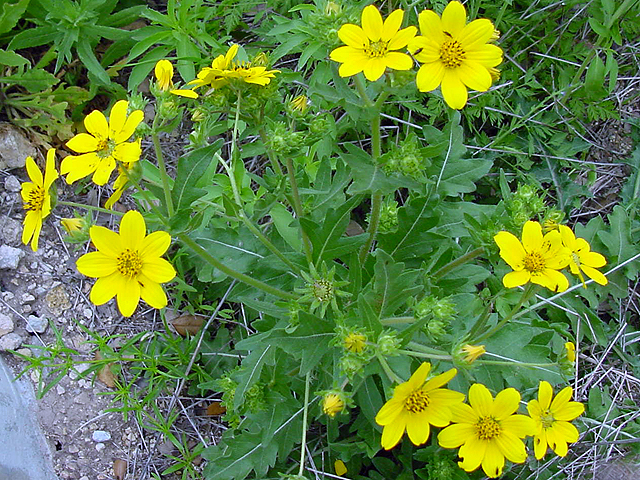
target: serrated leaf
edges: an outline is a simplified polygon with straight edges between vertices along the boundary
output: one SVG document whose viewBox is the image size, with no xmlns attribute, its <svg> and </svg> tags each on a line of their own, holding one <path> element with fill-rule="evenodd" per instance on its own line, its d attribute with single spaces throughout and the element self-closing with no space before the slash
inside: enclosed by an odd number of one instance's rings
<svg viewBox="0 0 640 480">
<path fill-rule="evenodd" d="M 349 152 L 348 154 L 343 154 L 341 158 L 350 166 L 352 175 L 354 180 L 348 190 L 348 194 L 380 193 L 387 194 L 394 192 L 398 189 L 406 186 L 406 182 L 400 178 L 387 176 L 383 171 L 381 167 L 373 164 L 371 157 L 364 151 L 353 145 L 347 143 L 346 147 Z"/>
<path fill-rule="evenodd" d="M 7 51 L 0 49 L 0 65 L 16 67 L 27 65 L 30 63 L 27 59 L 16 53 L 12 51 Z"/>
<path fill-rule="evenodd" d="M 20 0 L 16 3 L 3 3 L 0 13 L 0 34 L 8 32 L 15 26 L 24 13 L 29 3 L 29 0 Z"/>
</svg>

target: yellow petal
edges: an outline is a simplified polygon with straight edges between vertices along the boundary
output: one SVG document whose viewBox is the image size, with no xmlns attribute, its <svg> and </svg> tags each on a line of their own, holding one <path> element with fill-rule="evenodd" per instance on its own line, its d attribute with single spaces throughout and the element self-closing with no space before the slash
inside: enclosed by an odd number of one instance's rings
<svg viewBox="0 0 640 480">
<path fill-rule="evenodd" d="M 122 277 L 124 279 L 123 288 L 119 290 L 116 297 L 118 308 L 121 314 L 126 317 L 130 317 L 134 312 L 140 300 L 140 285 L 137 279 L 133 279 Z"/>
<path fill-rule="evenodd" d="M 457 369 L 453 368 L 443 373 L 442 373 L 426 382 L 423 388 L 426 390 L 431 390 L 436 389 L 441 387 L 450 381 L 457 373 Z"/>
<path fill-rule="evenodd" d="M 114 259 L 118 258 L 124 250 L 120 235 L 103 226 L 94 226 L 89 229 L 89 234 L 92 241 L 98 251 Z"/>
<path fill-rule="evenodd" d="M 391 38 L 387 46 L 388 50 L 398 50 L 403 48 L 407 46 L 417 33 L 417 27 L 411 26 L 401 30 Z"/>
<path fill-rule="evenodd" d="M 539 385 L 538 396 L 539 405 L 541 410 L 544 411 L 549 409 L 553 395 L 553 389 L 549 382 L 545 381 L 541 381 Z"/>
<path fill-rule="evenodd" d="M 366 36 L 373 42 L 378 42 L 381 38 L 383 27 L 383 23 L 381 15 L 378 10 L 374 5 L 369 5 L 362 10 L 362 28 Z"/>
<path fill-rule="evenodd" d="M 84 133 L 79 133 L 67 142 L 66 145 L 68 148 L 78 153 L 82 153 L 95 152 L 98 148 L 98 139 L 90 134 Z"/>
<path fill-rule="evenodd" d="M 452 413 L 452 421 L 457 423 L 461 423 L 474 424 L 478 422 L 479 417 L 478 413 L 473 410 L 470 406 L 464 403 L 454 402 L 456 403 L 450 403 L 449 407 Z"/>
<path fill-rule="evenodd" d="M 473 409 L 479 416 L 484 417 L 492 415 L 493 397 L 485 385 L 476 383 L 471 386 L 468 393 L 469 403 Z"/>
<path fill-rule="evenodd" d="M 27 245 L 32 238 L 36 227 L 37 222 L 40 221 L 40 215 L 35 211 L 28 211 L 25 216 L 23 223 L 23 228 L 21 240 L 24 245 Z"/>
<path fill-rule="evenodd" d="M 429 373 L 431 368 L 431 364 L 427 362 L 422 362 L 421 364 L 412 375 L 407 383 L 409 384 L 412 390 L 420 387 L 424 384 L 427 377 Z"/>
<path fill-rule="evenodd" d="M 404 433 L 406 424 L 401 421 L 397 421 L 385 426 L 384 425 L 383 433 L 381 439 L 381 444 L 384 449 L 388 450 L 394 447 L 398 444 Z"/>
<path fill-rule="evenodd" d="M 113 298 L 118 292 L 124 288 L 124 277 L 119 273 L 118 272 L 106 277 L 102 277 L 97 280 L 91 290 L 90 297 L 91 302 L 98 306 L 104 304 Z"/>
<path fill-rule="evenodd" d="M 196 99 L 199 97 L 198 93 L 192 90 L 184 89 L 174 89 L 169 91 L 171 92 L 169 93 L 179 96 L 187 98 Z"/>
<path fill-rule="evenodd" d="M 171 236 L 166 232 L 162 231 L 158 231 L 150 234 L 144 238 L 139 248 L 140 255 L 144 258 L 153 257 L 160 257 L 166 252 L 170 245 L 171 241 Z"/>
<path fill-rule="evenodd" d="M 66 174 L 66 180 L 67 184 L 71 184 L 80 179 L 92 174 L 98 166 L 100 159 L 96 153 L 87 153 L 76 156 L 70 155 L 62 160 L 60 173 L 64 175 Z"/>
<path fill-rule="evenodd" d="M 546 269 L 539 274 L 531 274 L 531 282 L 541 285 L 555 292 L 561 292 L 566 290 L 569 286 L 567 278 L 559 271 L 550 269 Z"/>
<path fill-rule="evenodd" d="M 384 57 L 374 57 L 368 59 L 363 69 L 365 77 L 370 81 L 377 81 L 384 73 L 386 69 L 386 62 Z"/>
<path fill-rule="evenodd" d="M 159 283 L 165 283 L 171 281 L 176 275 L 175 269 L 173 267 L 167 260 L 160 258 L 143 258 L 143 263 L 141 273 L 154 282 Z"/>
<path fill-rule="evenodd" d="M 477 48 L 489 41 L 494 32 L 494 27 L 490 20 L 486 19 L 476 19 L 465 26 L 462 30 L 458 39 L 462 47 L 465 51 L 475 48 Z"/>
<path fill-rule="evenodd" d="M 143 216 L 137 211 L 133 210 L 129 210 L 122 218 L 120 225 L 119 231 L 123 247 L 132 250 L 139 251 L 146 234 L 146 225 Z"/>
<path fill-rule="evenodd" d="M 413 415 L 413 421 L 407 422 L 406 428 L 408 436 L 411 442 L 416 446 L 424 444 L 428 440 L 430 433 L 430 427 L 429 423 L 426 418 L 417 418 L 416 419 L 417 415 Z"/>
<path fill-rule="evenodd" d="M 457 109 L 461 109 L 466 105 L 468 97 L 467 89 L 460 79 L 456 69 L 446 69 L 441 84 L 442 95 L 443 95 L 445 101 L 450 108 Z"/>
<path fill-rule="evenodd" d="M 540 223 L 532 221 L 527 221 L 523 227 L 522 238 L 522 243 L 526 252 L 538 252 L 541 250 L 543 241 L 542 228 Z M 554 232 L 558 235 L 559 236 L 558 232 Z"/>
<path fill-rule="evenodd" d="M 117 271 L 117 262 L 115 258 L 106 255 L 100 251 L 96 251 L 82 255 L 76 262 L 76 267 L 80 273 L 86 276 L 96 278 L 105 277 L 111 275 Z"/>
<path fill-rule="evenodd" d="M 513 388 L 507 388 L 497 394 L 493 403 L 491 415 L 499 421 L 507 418 L 517 411 L 521 397 L 519 392 Z"/>
<path fill-rule="evenodd" d="M 579 255 L 580 259 L 581 265 L 596 268 L 602 267 L 606 264 L 606 260 L 604 256 L 596 252 L 586 252 Z"/>
<path fill-rule="evenodd" d="M 391 400 L 387 401 L 380 409 L 376 415 L 375 420 L 378 425 L 385 426 L 390 424 L 394 422 L 404 409 L 404 399 L 400 400 L 395 398 L 395 395 Z"/>
<path fill-rule="evenodd" d="M 488 443 L 482 463 L 482 468 L 486 475 L 492 478 L 496 478 L 500 476 L 504 467 L 505 459 L 503 454 L 494 442 L 486 442 Z"/>
<path fill-rule="evenodd" d="M 479 63 L 468 61 L 464 61 L 458 68 L 460 79 L 461 77 L 463 83 L 470 89 L 483 92 L 488 90 L 492 83 L 491 76 L 488 69 Z"/>
<path fill-rule="evenodd" d="M 419 23 L 421 35 L 422 35 L 431 39 L 440 46 L 444 43 L 444 37 L 441 19 L 433 10 L 423 10 L 419 15 Z"/>
<path fill-rule="evenodd" d="M 517 437 L 522 438 L 533 435 L 537 430 L 536 424 L 533 419 L 527 416 L 517 414 L 519 415 L 512 415 L 502 420 L 501 423 L 504 429 Z"/>
<path fill-rule="evenodd" d="M 608 280 L 602 273 L 595 269 L 585 265 L 582 265 L 581 268 L 583 272 L 597 283 L 601 285 L 607 285 Z"/>
<path fill-rule="evenodd" d="M 39 186 L 43 186 L 44 181 L 42 173 L 36 163 L 32 157 L 26 157 L 25 163 L 28 175 L 31 180 L 34 184 Z"/>
<path fill-rule="evenodd" d="M 33 232 L 31 239 L 31 248 L 35 253 L 38 249 L 39 241 L 39 236 L 41 231 L 42 225 L 42 217 L 37 212 L 33 212 L 36 220 Z"/>
<path fill-rule="evenodd" d="M 108 138 L 109 127 L 106 119 L 103 113 L 97 110 L 95 110 L 85 117 L 84 124 L 87 132 L 98 139 L 104 139 Z"/>
<path fill-rule="evenodd" d="M 474 436 L 467 439 L 467 441 L 460 448 L 458 455 L 462 460 L 458 465 L 464 470 L 468 472 L 476 470 L 481 464 L 486 454 L 487 446 L 488 442 L 481 440 Z M 451 426 L 446 428 L 452 428 Z"/>
<path fill-rule="evenodd" d="M 361 27 L 353 24 L 344 24 L 338 31 L 338 36 L 342 42 L 349 46 L 357 49 L 361 49 L 369 45 L 369 39 Z"/>
<path fill-rule="evenodd" d="M 139 160 L 141 155 L 141 146 L 139 141 L 132 142 L 128 142 L 117 144 L 113 152 L 113 157 L 119 161 L 125 163 L 131 163 Z"/>
<path fill-rule="evenodd" d="M 139 124 L 143 121 L 144 117 L 144 113 L 140 110 L 134 110 L 126 119 L 126 121 L 120 130 L 116 131 L 115 138 L 116 143 L 119 144 L 128 140 L 132 136 Z"/>
<path fill-rule="evenodd" d="M 349 77 L 359 73 L 363 70 L 367 60 L 360 62 L 353 61 L 353 62 L 348 61 L 340 66 L 339 71 L 339 75 L 344 78 L 345 77 Z"/>
<path fill-rule="evenodd" d="M 464 6 L 459 1 L 452 1 L 448 3 L 443 12 L 441 20 L 442 24 L 442 28 L 444 32 L 448 32 L 451 36 L 457 39 L 462 31 L 466 23 L 466 11 Z"/>
<path fill-rule="evenodd" d="M 534 449 L 535 457 L 539 460 L 543 458 L 547 451 L 548 447 L 546 435 L 546 431 L 547 430 L 543 429 L 539 434 L 534 436 Z"/>
<path fill-rule="evenodd" d="M 388 42 L 397 34 L 401 26 L 403 20 L 404 14 L 403 10 L 399 9 L 396 9 L 384 20 L 382 28 L 381 36 L 381 40 Z M 396 48 L 401 48 L 406 46 L 406 42 L 405 44 Z M 391 49 L 396 49 L 394 48 L 388 47 Z"/>
<path fill-rule="evenodd" d="M 385 55 L 384 59 L 386 66 L 392 69 L 397 70 L 410 70 L 413 66 L 413 61 L 410 56 L 404 53 L 398 52 L 389 52 Z"/>
<path fill-rule="evenodd" d="M 465 52 L 468 60 L 479 63 L 488 68 L 498 66 L 502 61 L 502 49 L 496 45 L 492 44 L 486 44 Z"/>
<path fill-rule="evenodd" d="M 503 278 L 503 285 L 507 288 L 514 288 L 525 284 L 532 280 L 531 274 L 525 270 L 516 271 L 507 273 Z"/>
<path fill-rule="evenodd" d="M 115 159 L 111 156 L 100 159 L 100 160 L 92 177 L 92 181 L 97 185 L 103 186 L 108 182 L 110 177 L 116 166 Z"/>
<path fill-rule="evenodd" d="M 124 126 L 127 119 L 127 115 L 128 103 L 126 100 L 120 100 L 115 103 L 112 108 L 110 112 L 109 123 L 109 138 L 115 139 Z"/>
<path fill-rule="evenodd" d="M 420 67 L 416 76 L 416 85 L 419 91 L 424 92 L 434 91 L 441 83 L 444 76 L 445 67 L 442 62 L 437 61 L 432 63 L 426 63 Z"/>
<path fill-rule="evenodd" d="M 568 422 L 562 421 L 556 421 L 551 428 L 553 432 L 557 439 L 561 439 L 565 441 L 571 443 L 578 441 L 579 437 L 579 433 L 576 427 L 572 424 Z"/>
<path fill-rule="evenodd" d="M 59 176 L 55 166 L 55 149 L 50 148 L 47 153 L 46 165 L 44 179 L 44 189 L 47 193 L 48 197 L 48 192 L 50 188 L 53 183 Z"/>
<path fill-rule="evenodd" d="M 142 299 L 150 306 L 157 309 L 162 309 L 168 304 L 165 292 L 159 284 L 144 276 L 145 275 L 141 275 L 137 278 L 140 283 L 140 294 Z"/>
<path fill-rule="evenodd" d="M 438 435 L 438 444 L 444 448 L 457 448 L 472 438 L 476 437 L 476 429 L 474 425 L 466 424 L 453 424 L 443 429 Z"/>
</svg>

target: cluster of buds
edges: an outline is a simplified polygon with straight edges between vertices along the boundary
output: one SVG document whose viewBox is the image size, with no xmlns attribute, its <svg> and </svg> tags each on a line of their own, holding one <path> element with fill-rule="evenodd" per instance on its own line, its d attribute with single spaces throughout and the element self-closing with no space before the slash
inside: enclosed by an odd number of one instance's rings
<svg viewBox="0 0 640 480">
<path fill-rule="evenodd" d="M 537 187 L 527 184 L 522 184 L 505 203 L 510 216 L 513 221 L 515 226 L 520 227 L 527 221 L 544 213 L 545 209 L 544 199 L 539 193 Z"/>
<path fill-rule="evenodd" d="M 304 140 L 302 132 L 291 131 L 284 122 L 269 122 L 266 129 L 267 133 L 267 139 L 266 141 L 267 147 L 279 156 L 285 156 L 290 154 L 301 146 Z"/>
<path fill-rule="evenodd" d="M 311 273 L 302 272 L 302 276 L 306 282 L 305 287 L 295 289 L 296 292 L 302 294 L 298 302 L 303 304 L 310 303 L 310 311 L 320 310 L 319 317 L 324 317 L 329 304 L 335 313 L 339 313 L 337 298 L 349 296 L 349 293 L 338 289 L 349 284 L 349 281 L 337 281 L 334 279 L 335 275 L 335 265 L 330 271 L 323 262 L 320 274 L 313 267 Z"/>
<path fill-rule="evenodd" d="M 398 203 L 394 199 L 389 197 L 385 201 L 382 206 L 380 213 L 380 217 L 378 231 L 382 234 L 386 233 L 390 233 L 396 230 L 398 226 Z"/>
<path fill-rule="evenodd" d="M 486 353 L 486 349 L 484 345 L 473 345 L 465 343 L 454 346 L 452 356 L 456 365 L 460 367 L 467 368 L 471 366 L 477 359 Z"/>
<path fill-rule="evenodd" d="M 441 298 L 437 298 L 433 296 L 429 296 L 424 298 L 417 304 L 413 307 L 415 320 L 425 323 L 426 332 L 432 339 L 437 340 L 441 339 L 446 334 L 446 330 L 457 314 L 457 311 L 454 303 L 449 297 Z"/>
<path fill-rule="evenodd" d="M 415 134 L 410 134 L 399 146 L 391 148 L 388 152 L 382 155 L 379 160 L 386 174 L 397 174 L 412 178 L 416 180 L 422 180 L 425 176 L 425 170 L 430 163 L 420 146 L 418 138 Z"/>
<path fill-rule="evenodd" d="M 332 418 L 346 410 L 347 406 L 351 406 L 352 402 L 345 392 L 341 390 L 327 390 L 329 391 L 318 392 L 318 395 L 321 396 L 321 405 L 323 413 Z"/>
<path fill-rule="evenodd" d="M 84 244 L 90 239 L 89 230 L 92 224 L 93 224 L 91 214 L 89 212 L 84 216 L 80 216 L 74 212 L 74 218 L 65 218 L 61 219 L 61 224 L 67 234 L 64 239 L 67 243 Z"/>
<path fill-rule="evenodd" d="M 340 367 L 341 373 L 349 378 L 352 378 L 359 373 L 370 361 L 374 354 L 371 343 L 369 343 L 370 333 L 360 327 L 354 327 L 339 325 L 336 330 L 336 335 L 330 344 L 342 349 L 342 355 L 340 361 Z"/>
</svg>

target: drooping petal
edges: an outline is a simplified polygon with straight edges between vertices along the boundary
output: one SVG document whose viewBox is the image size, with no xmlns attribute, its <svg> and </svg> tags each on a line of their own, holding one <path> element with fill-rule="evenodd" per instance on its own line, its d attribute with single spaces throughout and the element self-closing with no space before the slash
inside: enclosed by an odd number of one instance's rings
<svg viewBox="0 0 640 480">
<path fill-rule="evenodd" d="M 101 186 L 106 184 L 109 180 L 112 173 L 115 169 L 116 165 L 115 159 L 111 155 L 100 160 L 92 177 L 92 181 L 97 185 Z"/>
<path fill-rule="evenodd" d="M 460 110 L 466 105 L 468 98 L 468 94 L 467 89 L 461 80 L 456 69 L 445 69 L 445 70 L 441 85 L 442 94 L 446 103 L 450 108 Z"/>
<path fill-rule="evenodd" d="M 421 66 L 416 75 L 416 85 L 419 91 L 424 92 L 434 91 L 441 83 L 442 79 L 444 76 L 445 68 L 443 63 L 438 61 L 439 62 L 427 63 Z"/>
<path fill-rule="evenodd" d="M 80 155 L 69 155 L 62 160 L 60 172 L 61 174 L 66 175 L 66 180 L 67 184 L 71 184 L 80 179 L 92 174 L 98 166 L 100 159 L 96 153 L 88 153 Z"/>
<path fill-rule="evenodd" d="M 118 292 L 116 297 L 118 308 L 121 314 L 126 317 L 130 317 L 134 312 L 140 301 L 140 285 L 137 280 L 125 277 L 121 277 L 124 279 L 124 285 Z"/>
<path fill-rule="evenodd" d="M 142 299 L 150 306 L 154 308 L 159 309 L 166 307 L 167 303 L 167 297 L 162 287 L 158 283 L 151 280 L 143 275 L 139 275 L 138 280 L 140 284 L 140 294 Z"/>
<path fill-rule="evenodd" d="M 572 443 L 578 441 L 579 437 L 579 433 L 576 427 L 572 424 L 568 422 L 560 421 L 555 421 L 551 427 L 555 434 L 558 439 L 562 439 L 567 442 Z"/>
<path fill-rule="evenodd" d="M 475 412 L 482 417 L 486 417 L 492 414 L 493 398 L 486 386 L 476 383 L 471 386 L 468 393 L 469 403 Z"/>
<path fill-rule="evenodd" d="M 376 42 L 381 39 L 383 28 L 383 21 L 381 15 L 378 10 L 374 5 L 369 5 L 363 9 L 361 22 L 362 24 L 362 28 L 365 34 L 371 41 Z"/>
<path fill-rule="evenodd" d="M 44 182 L 42 173 L 37 165 L 35 161 L 32 157 L 26 157 L 25 163 L 28 175 L 31 180 L 34 184 L 39 186 L 43 186 Z"/>
<path fill-rule="evenodd" d="M 106 118 L 103 113 L 97 110 L 95 110 L 85 117 L 84 124 L 86 129 L 89 134 L 94 136 L 99 140 L 108 138 L 109 126 L 107 122 Z"/>
<path fill-rule="evenodd" d="M 76 267 L 80 273 L 86 276 L 96 278 L 105 277 L 110 275 L 117 271 L 117 262 L 115 258 L 106 255 L 100 251 L 96 251 L 82 255 L 76 262 Z"/>
<path fill-rule="evenodd" d="M 430 427 L 429 423 L 426 418 L 415 418 L 418 416 L 413 415 L 414 418 L 409 420 L 406 425 L 406 430 L 409 438 L 412 443 L 417 446 L 424 444 L 428 440 L 430 433 Z"/>
<path fill-rule="evenodd" d="M 534 436 L 534 453 L 537 460 L 542 459 L 548 450 L 548 446 L 546 436 L 546 430 L 542 429 L 540 433 Z"/>
<path fill-rule="evenodd" d="M 441 20 L 442 24 L 442 28 L 444 32 L 448 32 L 452 37 L 458 39 L 466 23 L 466 11 L 464 6 L 459 1 L 450 1 L 443 11 Z"/>
<path fill-rule="evenodd" d="M 120 273 L 116 272 L 109 276 L 97 279 L 91 291 L 90 296 L 91 302 L 98 306 L 104 304 L 113 298 L 120 291 L 124 288 L 124 278 Z"/>
<path fill-rule="evenodd" d="M 36 225 L 40 218 L 36 211 L 28 211 L 25 216 L 23 223 L 23 228 L 21 240 L 24 245 L 27 245 L 32 238 L 35 230 L 36 229 Z"/>
<path fill-rule="evenodd" d="M 146 234 L 146 225 L 143 217 L 137 210 L 129 210 L 122 218 L 119 231 L 122 241 L 122 247 L 135 251 L 139 251 Z"/>
<path fill-rule="evenodd" d="M 503 278 L 503 285 L 507 288 L 514 288 L 525 284 L 532 280 L 531 274 L 525 270 L 516 271 L 507 273 Z"/>
<path fill-rule="evenodd" d="M 170 281 L 177 275 L 171 263 L 164 259 L 155 257 L 147 258 L 143 257 L 143 261 L 141 273 L 156 283 L 165 283 Z"/>
<path fill-rule="evenodd" d="M 58 172 L 55 166 L 55 149 L 50 148 L 47 153 L 46 165 L 44 179 L 44 189 L 48 196 L 48 192 L 50 188 L 53 183 L 59 176 Z"/>
<path fill-rule="evenodd" d="M 103 226 L 92 226 L 89 231 L 90 237 L 96 248 L 100 252 L 114 259 L 118 258 L 124 250 L 124 246 L 122 243 L 120 235 Z"/>
<path fill-rule="evenodd" d="M 597 270 L 586 265 L 581 265 L 581 269 L 586 275 L 592 279 L 597 283 L 601 285 L 608 285 L 608 280 L 602 273 Z"/>
</svg>

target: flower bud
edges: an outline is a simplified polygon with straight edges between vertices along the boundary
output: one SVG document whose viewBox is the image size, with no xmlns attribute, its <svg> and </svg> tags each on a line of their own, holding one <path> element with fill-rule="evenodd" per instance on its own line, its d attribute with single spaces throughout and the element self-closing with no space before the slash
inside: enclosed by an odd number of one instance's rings
<svg viewBox="0 0 640 480">
<path fill-rule="evenodd" d="M 466 363 L 471 364 L 486 352 L 485 345 L 474 345 L 466 344 L 462 347 L 462 351 L 465 355 L 463 359 Z"/>
<path fill-rule="evenodd" d="M 398 355 L 398 351 L 400 348 L 400 341 L 397 337 L 397 333 L 390 331 L 380 335 L 377 343 L 377 347 L 379 351 L 382 355 L 389 356 L 393 356 Z"/>
<path fill-rule="evenodd" d="M 367 338 L 365 335 L 355 332 L 351 332 L 345 337 L 343 345 L 346 350 L 351 353 L 359 354 L 363 352 L 367 346 L 366 344 Z"/>
<path fill-rule="evenodd" d="M 343 411 L 345 407 L 344 401 L 341 395 L 337 393 L 328 393 L 323 396 L 322 402 L 322 408 L 324 413 L 333 418 L 339 413 Z"/>
<path fill-rule="evenodd" d="M 157 81 L 157 86 L 161 91 L 165 92 L 173 88 L 173 84 L 172 80 L 174 72 L 171 62 L 165 59 L 162 59 L 157 62 L 154 69 L 154 73 Z"/>
</svg>

